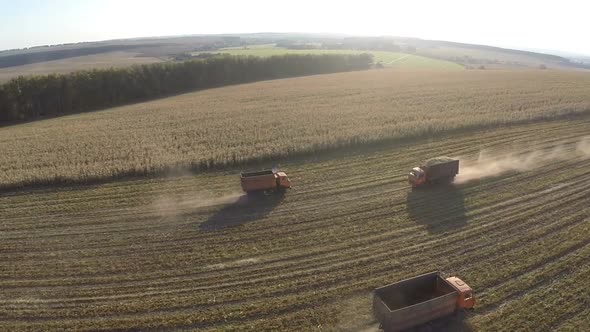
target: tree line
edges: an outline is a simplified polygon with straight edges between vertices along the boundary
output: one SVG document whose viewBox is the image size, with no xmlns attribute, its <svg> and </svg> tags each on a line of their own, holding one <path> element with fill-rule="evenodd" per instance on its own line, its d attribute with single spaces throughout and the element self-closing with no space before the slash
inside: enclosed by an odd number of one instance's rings
<svg viewBox="0 0 590 332">
<path fill-rule="evenodd" d="M 294 55 L 289 54 L 269 57 L 237 56 L 226 55 L 177 63 L 138 65 L 127 68 L 116 68 L 74 72 L 68 74 L 25 77 L 21 76 L 0 85 L 0 121 L 18 121 L 35 119 L 41 117 L 78 113 L 195 90 L 220 86 L 268 79 L 366 69 L 370 67 L 373 61 L 372 55 L 368 54 L 349 55 L 341 54 Z"/>
</svg>

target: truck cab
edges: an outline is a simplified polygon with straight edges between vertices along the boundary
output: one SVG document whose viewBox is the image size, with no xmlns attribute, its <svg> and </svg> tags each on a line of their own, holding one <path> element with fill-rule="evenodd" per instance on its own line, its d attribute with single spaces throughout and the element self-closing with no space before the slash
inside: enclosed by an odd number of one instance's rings
<svg viewBox="0 0 590 332">
<path fill-rule="evenodd" d="M 423 169 L 419 167 L 415 167 L 409 172 L 408 177 L 408 181 L 413 187 L 418 186 L 422 184 L 426 181 L 426 178 L 425 173 Z"/>
<path fill-rule="evenodd" d="M 464 309 L 471 309 L 475 304 L 475 297 L 472 288 L 460 279 L 457 277 L 450 277 L 446 279 L 457 292 L 459 295 L 457 299 L 457 307 Z"/>
<path fill-rule="evenodd" d="M 280 189 L 289 189 L 291 188 L 291 184 L 289 179 L 285 172 L 276 172 L 275 174 L 277 181 L 277 185 L 279 188 Z"/>
</svg>

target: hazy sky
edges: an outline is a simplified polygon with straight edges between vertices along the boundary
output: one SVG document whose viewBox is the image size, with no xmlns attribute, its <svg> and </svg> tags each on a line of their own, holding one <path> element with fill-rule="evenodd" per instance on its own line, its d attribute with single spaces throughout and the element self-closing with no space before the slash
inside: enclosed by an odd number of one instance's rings
<svg viewBox="0 0 590 332">
<path fill-rule="evenodd" d="M 146 0 L 0 0 L 0 49 L 19 48 L 37 45 L 134 37 L 192 34 L 253 32 L 328 32 L 367 35 L 388 35 L 447 40 L 510 47 L 549 49 L 590 55 L 590 43 L 587 37 L 590 2 L 569 0 L 547 1 L 489 0 L 485 1 L 451 0 L 358 1 L 258 0 L 229 1 L 217 0 L 199 1 L 177 0 L 154 1 Z"/>
</svg>

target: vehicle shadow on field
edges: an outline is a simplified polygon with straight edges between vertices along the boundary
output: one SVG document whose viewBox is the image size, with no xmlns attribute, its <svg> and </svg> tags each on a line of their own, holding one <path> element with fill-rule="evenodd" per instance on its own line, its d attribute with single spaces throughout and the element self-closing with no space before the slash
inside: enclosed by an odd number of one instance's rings
<svg viewBox="0 0 590 332">
<path fill-rule="evenodd" d="M 266 216 L 276 208 L 284 199 L 284 195 L 279 193 L 275 193 L 266 195 L 264 194 L 253 196 L 242 195 L 236 202 L 226 205 L 212 215 L 205 221 L 199 225 L 199 229 L 205 231 L 215 231 L 237 226 L 253 221 L 258 220 Z"/>
<path fill-rule="evenodd" d="M 454 314 L 434 320 L 425 324 L 403 331 L 404 332 L 472 332 L 473 328 L 465 321 L 465 312 L 459 311 Z"/>
<path fill-rule="evenodd" d="M 417 223 L 425 225 L 430 233 L 441 233 L 465 226 L 467 223 L 466 209 L 464 203 L 464 195 L 460 187 L 450 184 L 445 184 L 413 189 L 407 195 L 407 209 L 410 218 Z"/>
</svg>

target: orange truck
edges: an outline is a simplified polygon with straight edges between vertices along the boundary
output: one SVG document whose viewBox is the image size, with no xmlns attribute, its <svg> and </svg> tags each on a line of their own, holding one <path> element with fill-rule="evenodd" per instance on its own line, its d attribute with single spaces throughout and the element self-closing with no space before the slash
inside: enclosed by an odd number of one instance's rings
<svg viewBox="0 0 590 332">
<path fill-rule="evenodd" d="M 263 171 L 243 172 L 240 175 L 241 186 L 244 192 L 248 194 L 252 194 L 270 192 L 283 192 L 287 189 L 291 188 L 291 183 L 286 173 L 274 170 L 261 170 Z"/>
<path fill-rule="evenodd" d="M 374 291 L 373 304 L 374 317 L 379 321 L 381 329 L 387 332 L 400 331 L 421 325 L 461 310 L 473 308 L 475 302 L 475 297 L 471 288 L 458 277 L 442 278 L 440 272 L 432 272 L 378 288 Z"/>
<path fill-rule="evenodd" d="M 408 175 L 409 184 L 414 188 L 429 184 L 444 183 L 451 183 L 459 172 L 459 160 L 446 157 L 437 157 L 429 160 L 422 166 L 412 168 L 412 169 Z"/>
</svg>

